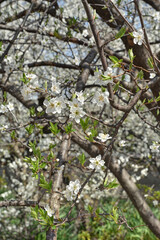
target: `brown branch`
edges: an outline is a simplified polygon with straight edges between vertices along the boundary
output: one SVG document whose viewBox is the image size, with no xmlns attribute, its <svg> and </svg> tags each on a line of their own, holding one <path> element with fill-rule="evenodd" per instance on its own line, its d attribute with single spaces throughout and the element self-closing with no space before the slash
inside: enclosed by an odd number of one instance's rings
<svg viewBox="0 0 160 240">
<path fill-rule="evenodd" d="M 143 0 L 143 1 L 153 7 L 155 10 L 160 11 L 160 0 Z"/>
<path fill-rule="evenodd" d="M 58 153 L 57 157 L 59 160 L 59 164 L 58 169 L 55 174 L 54 173 L 53 180 L 52 193 L 50 202 L 51 208 L 52 209 L 55 211 L 55 215 L 57 219 L 59 219 L 60 201 L 60 194 L 56 192 L 58 192 L 61 191 L 63 179 L 64 167 L 64 163 L 67 161 L 68 157 L 68 153 L 70 146 L 70 136 L 68 135 L 64 135 L 63 138 L 60 152 Z M 56 240 L 57 238 L 57 234 L 58 228 L 54 229 L 56 230 L 50 229 L 48 230 L 46 234 L 46 238 L 49 240 Z"/>
<path fill-rule="evenodd" d="M 80 65 L 82 69 L 82 73 L 79 75 L 76 86 L 76 91 L 81 92 L 79 91 L 84 90 L 84 88 L 90 74 L 91 68 L 90 70 L 90 65 L 96 56 L 97 54 L 97 49 L 95 48 L 93 48 L 88 54 L 85 58 L 80 64 Z"/>
<path fill-rule="evenodd" d="M 40 62 L 35 62 L 27 64 L 26 64 L 29 68 L 43 66 L 52 66 L 60 68 L 64 68 L 71 69 L 79 70 L 81 68 L 75 65 L 60 63 L 55 62 L 51 61 L 42 61 Z"/>
<path fill-rule="evenodd" d="M 18 87 L 15 86 L 11 84 L 7 83 L 6 85 L 1 83 L 0 84 L 0 88 L 9 93 L 14 97 L 26 107 L 28 108 L 35 107 L 35 108 L 38 107 L 34 102 L 30 100 L 26 101 L 24 99 Z"/>
<path fill-rule="evenodd" d="M 40 30 L 32 28 L 24 27 L 23 28 L 23 29 L 18 29 L 22 32 L 24 30 L 27 32 L 32 33 L 36 33 L 37 35 L 37 33 L 43 36 L 47 36 L 57 38 L 59 40 L 66 42 L 71 42 L 75 44 L 86 46 L 88 46 L 88 43 L 87 43 L 82 40 L 80 40 L 74 37 L 69 37 L 62 34 L 58 33 L 58 35 L 53 32 L 49 31 L 46 31 L 46 33 L 40 31 Z M 16 28 L 13 26 L 9 26 L 2 24 L 0 24 L 0 29 L 2 29 L 12 31 L 16 31 Z"/>
</svg>

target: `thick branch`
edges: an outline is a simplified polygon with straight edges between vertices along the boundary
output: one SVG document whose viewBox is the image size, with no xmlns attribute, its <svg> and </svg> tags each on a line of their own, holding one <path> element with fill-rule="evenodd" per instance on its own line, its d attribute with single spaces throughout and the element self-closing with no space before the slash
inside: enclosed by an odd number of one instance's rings
<svg viewBox="0 0 160 240">
<path fill-rule="evenodd" d="M 160 0 L 142 0 L 154 8 L 155 10 L 160 11 Z"/>
</svg>

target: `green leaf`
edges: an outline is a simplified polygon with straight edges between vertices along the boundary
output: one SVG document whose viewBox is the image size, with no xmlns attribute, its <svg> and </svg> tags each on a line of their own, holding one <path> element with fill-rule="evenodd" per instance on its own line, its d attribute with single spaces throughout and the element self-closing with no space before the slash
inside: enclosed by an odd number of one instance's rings
<svg viewBox="0 0 160 240">
<path fill-rule="evenodd" d="M 118 187 L 119 185 L 116 181 L 116 179 L 115 179 L 109 183 L 107 184 L 108 179 L 107 178 L 104 184 L 104 187 L 108 189 L 112 189 Z"/>
<path fill-rule="evenodd" d="M 140 70 L 137 75 L 137 78 L 142 80 L 144 76 L 144 75 L 142 70 Z"/>
<path fill-rule="evenodd" d="M 81 126 L 84 132 L 85 132 L 89 125 L 89 117 L 87 117 L 84 121 L 81 117 L 80 122 Z"/>
<path fill-rule="evenodd" d="M 152 70 L 154 67 L 153 62 L 153 58 L 151 57 L 149 58 L 148 59 L 148 64 Z"/>
<path fill-rule="evenodd" d="M 118 63 L 119 61 L 119 59 L 117 57 L 113 56 L 109 56 L 110 60 L 114 63 Z"/>
<path fill-rule="evenodd" d="M 88 205 L 88 210 L 91 214 L 93 211 L 93 207 L 90 205 Z"/>
<path fill-rule="evenodd" d="M 129 51 L 128 52 L 131 63 L 133 63 L 133 61 L 135 57 L 133 53 L 133 49 L 129 49 Z"/>
<path fill-rule="evenodd" d="M 114 88 L 114 92 L 116 92 L 118 90 L 120 82 L 119 82 L 115 84 Z"/>
<path fill-rule="evenodd" d="M 122 0 L 117 0 L 117 4 L 119 7 Z"/>
<path fill-rule="evenodd" d="M 34 125 L 31 124 L 25 128 L 29 135 L 31 135 L 33 133 Z"/>
<path fill-rule="evenodd" d="M 0 41 L 0 52 L 2 49 L 2 41 Z"/>
<path fill-rule="evenodd" d="M 47 191 L 51 191 L 52 187 L 52 181 L 51 179 L 49 183 L 48 183 L 45 178 L 43 174 L 41 173 L 40 179 L 40 183 L 39 186 L 43 188 L 49 190 Z"/>
<path fill-rule="evenodd" d="M 122 27 L 116 35 L 115 37 L 116 39 L 120 38 L 124 35 L 126 31 L 125 27 Z"/>
<path fill-rule="evenodd" d="M 5 90 L 3 93 L 4 102 L 8 101 L 7 100 L 7 92 Z"/>
<path fill-rule="evenodd" d="M 57 126 L 58 124 L 59 123 L 52 124 L 54 123 L 50 122 L 50 127 L 51 125 L 50 129 L 53 134 L 56 135 L 60 132 L 60 128 L 59 130 Z"/>
<path fill-rule="evenodd" d="M 25 84 L 29 83 L 30 82 L 29 78 L 28 80 L 25 74 L 26 73 L 23 73 L 23 77 L 19 79 L 21 80 L 19 81 L 21 81 Z"/>
<path fill-rule="evenodd" d="M 64 128 L 66 133 L 68 134 L 75 131 L 75 129 L 72 129 L 72 123 L 70 123 Z"/>
<path fill-rule="evenodd" d="M 132 68 L 132 65 L 134 64 L 130 63 L 129 66 L 129 70 L 133 69 Z"/>
<path fill-rule="evenodd" d="M 14 129 L 10 134 L 11 138 L 14 139 L 15 139 L 15 135 L 16 133 Z"/>
<path fill-rule="evenodd" d="M 33 116 L 35 115 L 35 107 L 31 107 L 30 110 L 30 115 Z"/>
<path fill-rule="evenodd" d="M 78 159 L 82 166 L 83 166 L 86 160 L 85 157 L 84 153 L 82 153 L 78 158 Z"/>
</svg>

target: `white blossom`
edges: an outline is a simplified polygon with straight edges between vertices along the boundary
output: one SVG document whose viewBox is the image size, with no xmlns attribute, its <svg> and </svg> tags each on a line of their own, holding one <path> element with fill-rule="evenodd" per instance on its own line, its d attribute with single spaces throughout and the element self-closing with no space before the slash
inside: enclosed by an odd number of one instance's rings
<svg viewBox="0 0 160 240">
<path fill-rule="evenodd" d="M 104 160 L 101 160 L 101 155 L 99 155 L 95 158 L 91 158 L 89 159 L 90 163 L 89 168 L 97 170 L 101 170 L 101 169 L 104 165 L 105 164 Z"/>
<path fill-rule="evenodd" d="M 79 190 L 81 187 L 80 181 L 78 179 L 74 181 L 70 181 L 68 188 L 68 190 L 69 190 L 75 194 L 78 194 Z"/>
<path fill-rule="evenodd" d="M 126 141 L 125 140 L 121 140 L 120 142 L 119 140 L 119 145 L 120 147 L 124 147 L 126 143 Z"/>
<path fill-rule="evenodd" d="M 104 103 L 109 103 L 109 98 L 108 100 L 109 95 L 108 91 L 103 92 L 99 92 L 97 91 L 94 96 L 93 100 L 92 101 L 98 105 L 96 106 L 103 106 Z"/>
<path fill-rule="evenodd" d="M 28 78 L 30 80 L 34 80 L 38 77 L 34 74 L 32 73 L 28 73 L 26 74 L 26 78 Z"/>
<path fill-rule="evenodd" d="M 81 187 L 80 181 L 78 179 L 74 181 L 70 181 L 69 185 L 67 186 L 65 192 L 64 190 L 64 195 L 68 201 L 70 201 L 74 200 L 79 191 Z"/>
<path fill-rule="evenodd" d="M 134 39 L 133 40 L 134 44 L 142 45 L 144 37 L 143 36 L 143 31 L 141 30 L 138 32 L 134 31 L 133 34 Z"/>
<path fill-rule="evenodd" d="M 153 200 L 153 205 L 156 206 L 160 203 L 156 200 Z"/>
<path fill-rule="evenodd" d="M 154 142 L 150 147 L 151 151 L 154 152 L 159 152 L 159 146 L 158 142 Z"/>
<path fill-rule="evenodd" d="M 53 114 L 57 113 L 61 113 L 62 109 L 66 107 L 66 105 L 62 96 L 58 98 L 53 98 L 48 101 L 49 100 L 45 100 L 43 104 L 46 106 L 46 112 L 47 114 L 51 113 Z"/>
<path fill-rule="evenodd" d="M 150 73 L 150 74 L 149 78 L 152 79 L 157 75 L 154 73 Z"/>
<path fill-rule="evenodd" d="M 141 175 L 143 176 L 147 176 L 148 170 L 148 168 L 144 168 L 146 169 L 141 170 Z"/>
<path fill-rule="evenodd" d="M 0 107 L 0 113 L 4 113 L 8 112 L 8 110 L 7 105 L 3 105 L 3 103 Z"/>
<path fill-rule="evenodd" d="M 51 91 L 54 93 L 58 94 L 62 91 L 61 90 L 59 85 L 60 84 L 55 81 L 53 81 L 52 84 Z"/>
<path fill-rule="evenodd" d="M 109 83 L 113 83 L 113 79 L 114 73 L 113 75 L 113 70 L 110 66 L 109 68 L 108 66 L 107 71 L 103 72 L 105 73 L 101 75 L 103 80 L 107 82 L 107 85 Z"/>
<path fill-rule="evenodd" d="M 88 30 L 86 28 L 84 31 L 83 29 L 82 35 L 85 37 L 89 36 L 88 35 Z"/>
<path fill-rule="evenodd" d="M 76 107 L 78 108 L 74 107 L 71 107 L 70 111 L 71 113 L 70 112 L 70 117 L 73 118 L 78 124 L 80 122 L 80 118 L 82 118 L 85 114 L 85 113 L 82 108 L 78 107 L 80 108 Z"/>
<path fill-rule="evenodd" d="M 44 208 L 50 218 L 51 217 L 54 215 L 54 211 L 50 208 L 48 204 L 44 207 Z"/>
<path fill-rule="evenodd" d="M 81 92 L 76 92 L 76 94 L 78 101 L 82 104 L 84 104 L 84 100 L 86 100 L 84 98 L 83 91 L 79 91 Z"/>
<path fill-rule="evenodd" d="M 8 102 L 7 107 L 9 110 L 9 111 L 13 111 L 14 109 L 14 104 L 13 103 L 9 103 Z"/>
<path fill-rule="evenodd" d="M 99 133 L 100 134 L 96 137 L 102 142 L 105 142 L 110 139 L 112 138 L 109 134 Z"/>
</svg>

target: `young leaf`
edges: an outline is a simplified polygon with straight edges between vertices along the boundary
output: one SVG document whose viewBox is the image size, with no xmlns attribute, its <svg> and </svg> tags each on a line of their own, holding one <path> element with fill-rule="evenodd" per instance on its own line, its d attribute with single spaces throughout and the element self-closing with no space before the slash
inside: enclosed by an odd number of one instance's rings
<svg viewBox="0 0 160 240">
<path fill-rule="evenodd" d="M 117 57 L 113 56 L 109 56 L 110 60 L 114 63 L 118 63 L 119 61 L 119 59 Z"/>
<path fill-rule="evenodd" d="M 82 153 L 78 158 L 78 159 L 82 166 L 83 166 L 86 160 L 85 157 L 84 153 Z"/>
<path fill-rule="evenodd" d="M 120 38 L 124 35 L 126 31 L 125 27 L 122 27 L 116 35 L 115 37 L 116 39 Z"/>
</svg>

